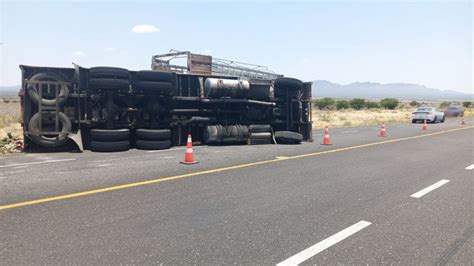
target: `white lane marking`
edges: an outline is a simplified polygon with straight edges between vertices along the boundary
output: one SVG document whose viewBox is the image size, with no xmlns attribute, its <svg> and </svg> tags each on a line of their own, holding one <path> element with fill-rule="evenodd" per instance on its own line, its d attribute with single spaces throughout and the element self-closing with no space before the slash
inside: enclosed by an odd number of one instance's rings
<svg viewBox="0 0 474 266">
<path fill-rule="evenodd" d="M 297 265 L 305 261 L 323 251 L 339 242 L 352 235 L 372 224 L 369 222 L 365 221 L 361 221 L 333 235 L 310 247 L 277 264 L 277 266 Z"/>
<path fill-rule="evenodd" d="M 290 157 L 286 156 L 276 156 L 275 159 L 282 160 L 288 159 Z"/>
<path fill-rule="evenodd" d="M 167 159 L 176 158 L 174 156 L 166 156 L 162 158 Z"/>
<path fill-rule="evenodd" d="M 28 166 L 26 165 L 21 165 L 23 166 L 18 166 L 12 168 L 14 169 L 21 169 L 28 168 Z"/>
<path fill-rule="evenodd" d="M 110 164 L 99 164 L 101 165 L 97 165 L 97 167 L 104 167 L 112 165 Z"/>
<path fill-rule="evenodd" d="M 350 131 L 344 131 L 340 133 L 342 134 L 353 133 L 360 132 L 357 130 L 348 130 Z"/>
<path fill-rule="evenodd" d="M 474 164 L 471 165 L 465 168 L 465 170 L 473 170 L 474 168 Z"/>
<path fill-rule="evenodd" d="M 451 181 L 449 180 L 443 179 L 430 186 L 426 187 L 426 188 L 419 191 L 411 195 L 410 197 L 416 198 L 420 198 L 430 192 L 440 187 L 449 182 Z"/>
<path fill-rule="evenodd" d="M 49 163 L 63 162 L 68 161 L 73 161 L 77 159 L 59 159 L 57 160 L 49 160 L 37 162 L 23 163 L 18 163 L 6 165 L 1 165 L 0 168 L 13 167 L 17 166 L 30 165 L 42 164 Z"/>
</svg>

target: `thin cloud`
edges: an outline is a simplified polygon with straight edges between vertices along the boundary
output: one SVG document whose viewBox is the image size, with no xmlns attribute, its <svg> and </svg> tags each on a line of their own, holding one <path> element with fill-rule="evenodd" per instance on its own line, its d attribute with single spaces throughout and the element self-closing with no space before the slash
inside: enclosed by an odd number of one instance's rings
<svg viewBox="0 0 474 266">
<path fill-rule="evenodd" d="M 141 24 L 143 25 L 136 25 L 132 28 L 132 32 L 137 33 L 151 33 L 158 32 L 161 30 L 153 25 Z"/>
<path fill-rule="evenodd" d="M 107 47 L 109 48 L 105 48 L 104 51 L 104 52 L 108 53 L 112 53 L 116 51 L 117 51 L 117 49 L 112 47 Z"/>
<path fill-rule="evenodd" d="M 75 51 L 73 54 L 74 57 L 84 57 L 87 55 L 82 51 Z"/>
</svg>

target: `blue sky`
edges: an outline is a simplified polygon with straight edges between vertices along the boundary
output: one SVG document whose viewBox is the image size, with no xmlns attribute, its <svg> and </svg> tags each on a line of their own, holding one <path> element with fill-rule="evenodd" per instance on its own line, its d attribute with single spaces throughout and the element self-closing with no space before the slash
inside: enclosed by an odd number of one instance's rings
<svg viewBox="0 0 474 266">
<path fill-rule="evenodd" d="M 472 26 L 473 7 L 471 1 L 427 2 L 353 2 L 220 2 L 103 2 L 10 2 L 2 0 L 1 6 L 0 61 L 0 86 L 20 84 L 19 64 L 70 67 L 72 62 L 85 66 L 108 65 L 125 67 L 133 70 L 150 68 L 150 55 L 168 52 L 171 48 L 209 54 L 216 57 L 264 65 L 282 74 L 308 80 L 323 79 L 344 84 L 359 81 L 416 83 L 436 88 L 472 92 L 473 31 Z M 156 28 L 154 32 L 136 33 L 131 30 L 135 25 L 150 25 Z"/>
</svg>

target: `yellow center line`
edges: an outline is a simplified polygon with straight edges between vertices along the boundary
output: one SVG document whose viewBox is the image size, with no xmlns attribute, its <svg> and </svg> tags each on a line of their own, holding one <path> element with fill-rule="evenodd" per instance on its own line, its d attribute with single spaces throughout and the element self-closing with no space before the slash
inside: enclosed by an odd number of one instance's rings
<svg viewBox="0 0 474 266">
<path fill-rule="evenodd" d="M 462 130 L 474 128 L 473 126 L 466 127 L 442 131 L 420 135 L 382 141 L 336 149 L 310 153 L 298 155 L 283 157 L 267 160 L 219 168 L 190 173 L 143 181 L 108 187 L 97 189 L 74 193 L 56 196 L 33 200 L 0 206 L 0 210 L 11 209 L 26 206 L 44 203 L 61 200 L 96 194 L 106 192 L 113 191 L 140 186 L 158 183 L 190 177 L 226 171 L 244 168 L 276 162 L 278 162 L 319 155 L 334 153 L 356 149 L 391 143 L 428 137 L 447 133 Z"/>
</svg>

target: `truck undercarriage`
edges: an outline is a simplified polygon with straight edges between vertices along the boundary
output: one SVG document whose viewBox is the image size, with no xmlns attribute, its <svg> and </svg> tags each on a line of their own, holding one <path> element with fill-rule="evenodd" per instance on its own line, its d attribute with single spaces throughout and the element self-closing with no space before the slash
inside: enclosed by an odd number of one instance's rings
<svg viewBox="0 0 474 266">
<path fill-rule="evenodd" d="M 22 77 L 21 99 L 23 124 L 25 139 L 25 150 L 39 150 L 89 149 L 95 151 L 123 151 L 133 147 L 141 149 L 162 149 L 185 144 L 187 134 L 192 134 L 195 143 L 215 144 L 245 144 L 298 143 L 303 140 L 311 142 L 311 84 L 296 79 L 284 77 L 256 67 L 228 64 L 221 60 L 213 62 L 212 57 L 193 54 L 186 52 L 175 52 L 152 58 L 152 70 L 133 71 L 114 67 L 99 67 L 85 68 L 75 64 L 73 68 L 38 67 L 21 65 Z M 183 54 L 188 56 L 187 67 L 179 68 L 162 59 L 167 55 L 174 58 Z"/>
</svg>

